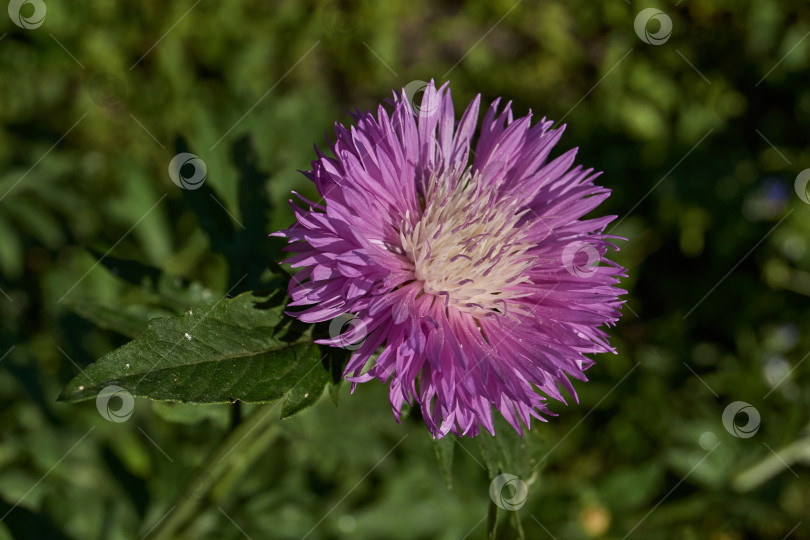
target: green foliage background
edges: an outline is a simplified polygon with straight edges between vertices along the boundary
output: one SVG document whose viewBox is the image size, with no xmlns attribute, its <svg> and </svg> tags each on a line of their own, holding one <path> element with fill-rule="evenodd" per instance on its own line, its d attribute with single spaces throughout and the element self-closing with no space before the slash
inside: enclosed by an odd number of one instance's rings
<svg viewBox="0 0 810 540">
<path fill-rule="evenodd" d="M 84 367 L 124 342 L 150 319 L 265 285 L 267 262 L 279 248 L 264 235 L 290 224 L 289 189 L 315 196 L 302 175 L 334 121 L 349 122 L 348 109 L 369 109 L 412 80 L 450 80 L 458 107 L 475 96 L 513 99 L 515 112 L 566 120 L 562 147 L 580 146 L 579 162 L 605 171 L 600 181 L 615 192 L 599 211 L 621 216 L 613 232 L 629 239 L 615 258 L 629 269 L 627 309 L 612 336 L 619 355 L 598 357 L 587 384 L 576 384 L 581 404 L 551 406 L 560 416 L 533 426 L 524 455 L 534 469 L 519 520 L 529 538 L 702 538 L 810 538 L 810 392 L 810 311 L 810 207 L 794 193 L 793 179 L 810 165 L 810 5 L 796 1 L 687 0 L 676 3 L 507 0 L 325 2 L 321 1 L 123 3 L 90 1 L 48 4 L 43 26 L 25 31 L 0 15 L 0 425 L 0 538 L 145 538 L 181 502 L 194 497 L 193 521 L 180 534 L 185 538 L 485 538 L 490 481 L 476 440 L 453 441 L 452 490 L 447 489 L 427 431 L 415 412 L 399 426 L 392 418 L 384 384 L 367 383 L 350 396 L 347 386 L 297 416 L 260 427 L 263 434 L 233 458 L 233 469 L 210 490 L 184 487 L 232 425 L 231 405 L 183 406 L 137 400 L 134 415 L 123 424 L 105 421 L 91 402 L 75 405 L 55 402 L 63 386 Z M 177 189 L 166 174 L 169 160 L 184 148 L 202 157 L 208 168 L 207 183 L 227 210 Z M 673 20 L 673 36 L 663 45 L 647 45 L 633 32 L 634 17 L 645 7 L 659 7 Z M 762 425 L 751 438 L 734 437 L 722 426 L 722 412 L 733 401 L 747 401 L 759 411 Z M 127 282 L 128 268 L 122 258 L 162 270 L 145 281 Z M 239 199 L 239 182 L 252 188 L 247 201 Z M 235 235 L 216 237 L 224 222 Z"/>
</svg>

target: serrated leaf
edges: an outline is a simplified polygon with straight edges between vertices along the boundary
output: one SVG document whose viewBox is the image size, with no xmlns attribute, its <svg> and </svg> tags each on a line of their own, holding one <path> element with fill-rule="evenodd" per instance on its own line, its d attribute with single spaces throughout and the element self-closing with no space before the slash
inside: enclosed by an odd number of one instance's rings
<svg viewBox="0 0 810 540">
<path fill-rule="evenodd" d="M 318 346 L 313 342 L 309 329 L 283 315 L 284 296 L 279 290 L 271 293 L 248 293 L 189 310 L 181 316 L 153 319 L 140 337 L 112 352 L 87 368 L 67 385 L 59 399 L 68 402 L 76 402 L 96 398 L 100 390 L 110 385 L 120 386 L 136 397 L 145 397 L 158 400 L 198 403 L 219 403 L 235 401 L 262 403 L 283 399 L 281 416 L 289 416 L 316 402 L 330 378 Z"/>
</svg>

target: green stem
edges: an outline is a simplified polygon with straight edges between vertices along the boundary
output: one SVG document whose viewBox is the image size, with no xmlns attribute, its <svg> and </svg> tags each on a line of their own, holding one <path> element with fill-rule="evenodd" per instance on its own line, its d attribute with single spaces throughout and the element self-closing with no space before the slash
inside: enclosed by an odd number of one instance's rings
<svg viewBox="0 0 810 540">
<path fill-rule="evenodd" d="M 177 497 L 167 515 L 150 536 L 154 540 L 168 540 L 176 537 L 176 533 L 182 529 L 194 516 L 198 508 L 224 477 L 229 476 L 228 488 L 234 484 L 234 473 L 244 472 L 261 454 L 260 450 L 272 442 L 279 434 L 279 428 L 271 423 L 276 417 L 274 405 L 263 405 L 258 407 L 243 421 L 230 431 L 206 460 L 204 464 Z M 224 496 L 229 490 L 216 489 L 217 498 Z"/>
<path fill-rule="evenodd" d="M 237 401 L 232 404 L 231 409 L 231 430 L 235 429 L 241 422 L 242 418 L 242 407 L 241 409 L 242 402 Z"/>
<path fill-rule="evenodd" d="M 784 471 L 788 467 L 797 463 L 810 463 L 810 437 L 805 437 L 769 455 L 758 463 L 736 475 L 731 482 L 734 489 L 740 492 L 746 492 L 762 484 Z"/>
</svg>

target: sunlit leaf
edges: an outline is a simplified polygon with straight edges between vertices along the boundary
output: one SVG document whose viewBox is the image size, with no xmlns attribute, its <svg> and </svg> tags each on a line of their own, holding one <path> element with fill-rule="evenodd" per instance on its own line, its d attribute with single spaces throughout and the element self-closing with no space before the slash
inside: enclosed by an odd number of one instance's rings
<svg viewBox="0 0 810 540">
<path fill-rule="evenodd" d="M 307 331 L 282 315 L 284 295 L 276 291 L 272 293 L 246 293 L 232 299 L 224 299 L 212 304 L 191 309 L 181 316 L 153 319 L 140 337 L 115 350 L 87 368 L 68 384 L 60 397 L 61 401 L 76 402 L 96 398 L 100 391 L 110 385 L 120 386 L 134 396 L 162 400 L 198 403 L 247 402 L 269 402 L 282 399 L 281 416 L 289 416 L 317 401 L 330 379 L 320 351 Z"/>
</svg>

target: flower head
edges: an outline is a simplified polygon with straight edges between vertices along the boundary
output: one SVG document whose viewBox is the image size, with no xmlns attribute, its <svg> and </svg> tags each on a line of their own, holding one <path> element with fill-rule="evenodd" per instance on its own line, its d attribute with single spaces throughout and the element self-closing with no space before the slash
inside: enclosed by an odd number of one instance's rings
<svg viewBox="0 0 810 540">
<path fill-rule="evenodd" d="M 376 114 L 356 112 L 351 128 L 336 124 L 331 158 L 320 152 L 305 175 L 314 182 L 323 203 L 307 202 L 308 210 L 291 203 L 298 222 L 274 235 L 288 238 L 289 264 L 299 269 L 289 287 L 290 307 L 308 306 L 290 314 L 306 322 L 321 322 L 350 314 L 355 320 L 343 334 L 319 342 L 335 346 L 352 343 L 353 353 L 345 369 L 345 378 L 356 384 L 374 379 L 389 381 L 391 406 L 398 421 L 404 403 L 418 404 L 429 428 L 436 438 L 449 433 L 476 435 L 481 425 L 494 434 L 493 405 L 520 434 L 532 416 L 545 421 L 547 396 L 565 402 L 558 384 L 577 398 L 569 377 L 587 381 L 583 371 L 594 363 L 586 354 L 613 351 L 601 326 L 615 323 L 619 315 L 621 289 L 614 287 L 625 270 L 604 257 L 611 245 L 603 229 L 616 216 L 582 219 L 609 196 L 609 190 L 592 183 L 598 174 L 574 164 L 576 148 L 550 160 L 549 155 L 564 131 L 544 118 L 532 127 L 531 114 L 514 120 L 510 102 L 498 113 L 500 99 L 490 105 L 473 148 L 481 95 L 470 104 L 456 125 L 449 85 L 436 89 L 431 81 L 418 108 L 411 105 L 405 91 L 394 97 L 391 114 L 381 105 Z"/>
</svg>

